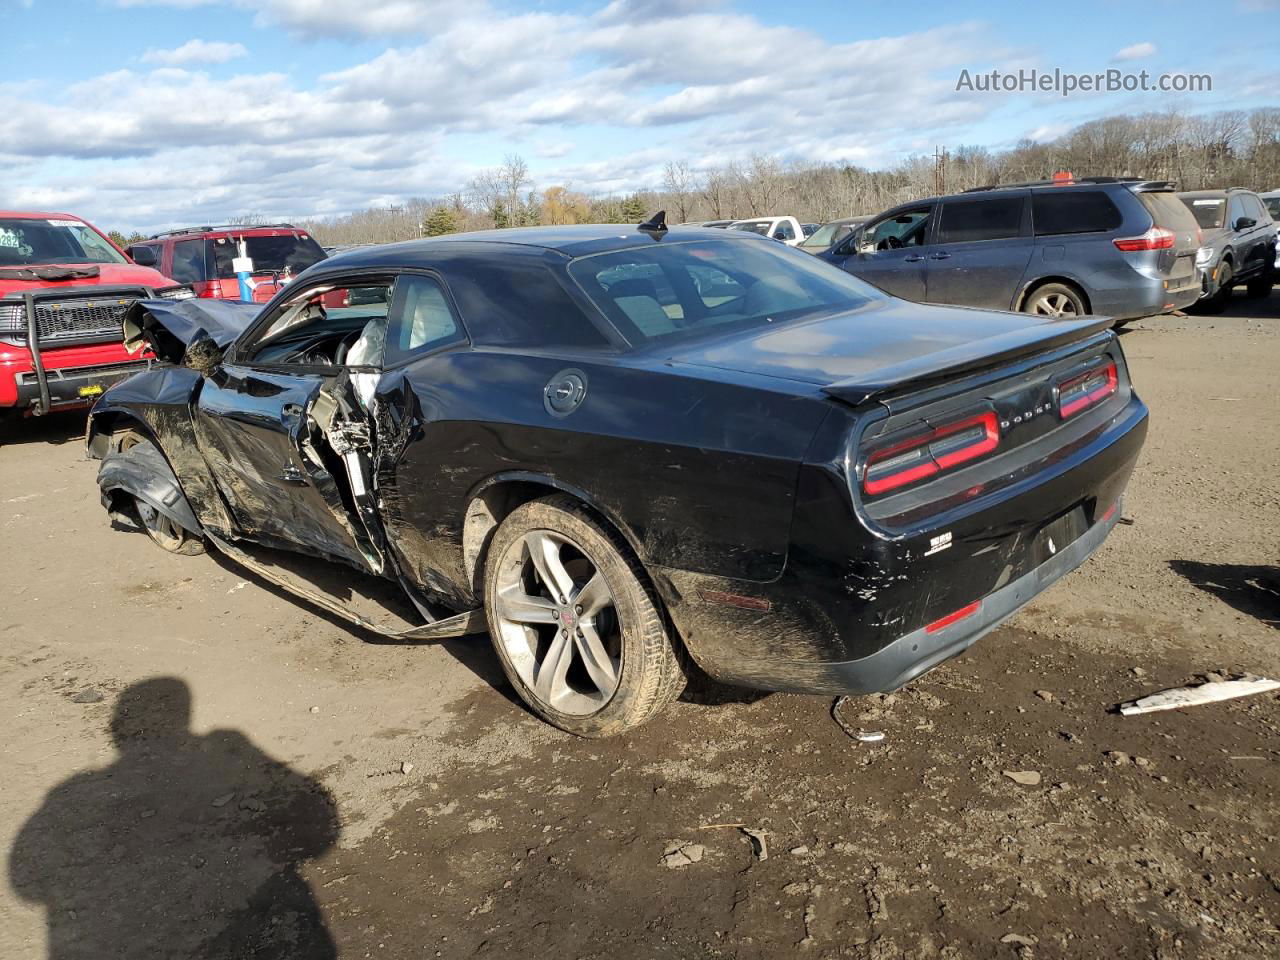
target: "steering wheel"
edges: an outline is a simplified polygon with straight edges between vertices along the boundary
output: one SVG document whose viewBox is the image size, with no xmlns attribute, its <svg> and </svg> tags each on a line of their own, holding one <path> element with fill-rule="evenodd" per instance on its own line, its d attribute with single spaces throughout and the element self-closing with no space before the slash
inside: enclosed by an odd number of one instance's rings
<svg viewBox="0 0 1280 960">
<path fill-rule="evenodd" d="M 888 249 L 898 249 L 904 247 L 901 239 L 896 236 L 888 235 L 877 245 L 877 249 L 883 250 Z"/>
</svg>

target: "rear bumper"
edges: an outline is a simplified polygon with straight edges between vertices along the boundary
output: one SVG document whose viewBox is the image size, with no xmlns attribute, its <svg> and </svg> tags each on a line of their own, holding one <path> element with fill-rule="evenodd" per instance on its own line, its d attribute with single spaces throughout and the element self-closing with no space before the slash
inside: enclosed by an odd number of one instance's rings
<svg viewBox="0 0 1280 960">
<path fill-rule="evenodd" d="M 1119 504 L 1108 519 L 1098 522 L 1049 560 L 983 598 L 978 611 L 954 623 L 931 632 L 923 627 L 903 636 L 875 653 L 859 659 L 833 663 L 790 663 L 786 665 L 787 689 L 797 692 L 839 694 L 863 694 L 894 690 L 943 662 L 963 652 L 1059 579 L 1079 566 L 1095 552 L 1118 522 L 1121 512 Z"/>
<path fill-rule="evenodd" d="M 1094 306 L 1094 312 L 1111 316 L 1117 319 L 1136 319 L 1184 309 L 1194 304 L 1203 294 L 1204 287 L 1202 271 L 1197 269 L 1190 276 L 1168 281 L 1143 278 L 1131 295 L 1115 296 L 1110 305 Z"/>
</svg>

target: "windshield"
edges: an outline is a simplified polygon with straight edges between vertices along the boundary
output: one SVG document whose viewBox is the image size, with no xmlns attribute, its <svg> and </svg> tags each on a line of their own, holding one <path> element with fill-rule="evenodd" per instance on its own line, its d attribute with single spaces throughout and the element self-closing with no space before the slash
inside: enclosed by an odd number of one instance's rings
<svg viewBox="0 0 1280 960">
<path fill-rule="evenodd" d="M 252 259 L 255 274 L 288 272 L 295 276 L 302 271 L 325 258 L 325 253 L 316 241 L 307 234 L 299 233 L 274 236 L 249 236 L 245 238 L 248 258 Z M 224 279 L 234 277 L 233 259 L 238 256 L 236 241 L 226 237 L 218 237 L 213 240 L 216 265 L 216 277 Z"/>
<path fill-rule="evenodd" d="M 1280 221 L 1280 196 L 1266 197 L 1262 198 L 1273 220 Z"/>
<path fill-rule="evenodd" d="M 771 225 L 771 221 L 765 220 L 759 221 L 750 221 L 731 224 L 728 229 L 747 231 L 762 235 L 767 236 Z"/>
<path fill-rule="evenodd" d="M 0 218 L 0 267 L 11 266 L 66 264 L 127 264 L 127 259 L 93 228 L 78 220 L 58 219 Z"/>
<path fill-rule="evenodd" d="M 1189 208 L 1202 229 L 1217 229 L 1222 227 L 1225 221 L 1226 209 L 1226 201 L 1222 199 L 1205 198 L 1191 199 L 1184 198 L 1184 202 Z"/>
<path fill-rule="evenodd" d="M 805 247 L 819 247 L 824 248 L 832 246 L 846 238 L 853 230 L 855 225 L 839 223 L 829 223 L 821 226 L 799 245 Z"/>
<path fill-rule="evenodd" d="M 748 240 L 711 240 L 663 244 L 577 258 L 569 266 L 569 274 L 633 344 L 676 341 L 714 332 L 748 328 L 854 309 L 886 296 L 836 267 L 782 245 Z"/>
</svg>

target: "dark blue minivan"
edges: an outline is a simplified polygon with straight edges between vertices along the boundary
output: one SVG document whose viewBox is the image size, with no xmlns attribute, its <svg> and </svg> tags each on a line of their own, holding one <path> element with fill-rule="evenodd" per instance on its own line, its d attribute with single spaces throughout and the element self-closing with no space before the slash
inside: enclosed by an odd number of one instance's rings
<svg viewBox="0 0 1280 960">
<path fill-rule="evenodd" d="M 1189 307 L 1200 296 L 1201 282 L 1195 262 L 1201 235 L 1196 221 L 1176 195 L 1172 182 L 1096 177 L 990 187 L 903 204 L 869 220 L 843 242 L 817 255 L 895 295 L 915 301 L 1000 309 L 1059 316 L 1097 314 L 1123 321 Z"/>
</svg>

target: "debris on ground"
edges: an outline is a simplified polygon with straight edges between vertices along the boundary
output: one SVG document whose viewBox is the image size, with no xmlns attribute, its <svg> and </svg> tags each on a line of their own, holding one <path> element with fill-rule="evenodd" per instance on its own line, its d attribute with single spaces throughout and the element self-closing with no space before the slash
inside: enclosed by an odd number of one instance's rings
<svg viewBox="0 0 1280 960">
<path fill-rule="evenodd" d="M 1034 946 L 1037 941 L 1034 938 L 1016 933 L 1009 933 L 999 939 L 1001 943 L 1007 943 L 1017 944 L 1025 946 Z"/>
<path fill-rule="evenodd" d="M 1036 690 L 1035 695 L 1042 700 L 1048 702 L 1054 701 L 1055 697 L 1051 691 L 1045 690 Z"/>
<path fill-rule="evenodd" d="M 885 734 L 880 731 L 860 731 L 855 738 L 862 742 L 877 742 L 885 739 Z"/>
<path fill-rule="evenodd" d="M 800 845 L 789 849 L 789 854 L 797 856 L 803 856 L 809 854 L 809 849 L 807 845 Z"/>
<path fill-rule="evenodd" d="M 673 841 L 666 847 L 662 861 L 663 865 L 669 868 L 677 868 L 700 862 L 703 858 L 706 848 L 701 844 L 685 841 Z"/>
<path fill-rule="evenodd" d="M 747 836 L 751 843 L 753 852 L 757 860 L 762 861 L 767 860 L 769 856 L 765 831 L 742 827 L 742 833 Z"/>
<path fill-rule="evenodd" d="M 1003 771 L 1003 775 L 1008 778 L 1021 785 L 1032 786 L 1039 785 L 1041 781 L 1041 774 L 1036 771 Z"/>
<path fill-rule="evenodd" d="M 221 808 L 231 801 L 234 797 L 236 793 L 230 792 L 219 796 L 211 801 L 211 805 L 216 808 Z"/>
<path fill-rule="evenodd" d="M 1280 689 L 1280 682 L 1256 675 L 1246 675 L 1233 679 L 1213 679 L 1201 684 L 1167 689 L 1139 699 L 1120 704 L 1119 711 L 1123 716 L 1129 716 L 1181 708 L 1232 699 Z"/>
<path fill-rule="evenodd" d="M 414 768 L 414 764 L 411 762 L 406 760 L 401 762 L 400 767 L 400 773 L 407 776 Z"/>
<path fill-rule="evenodd" d="M 105 698 L 102 692 L 92 688 L 87 688 L 71 696 L 71 702 L 79 704 L 88 704 L 100 702 Z"/>
</svg>

